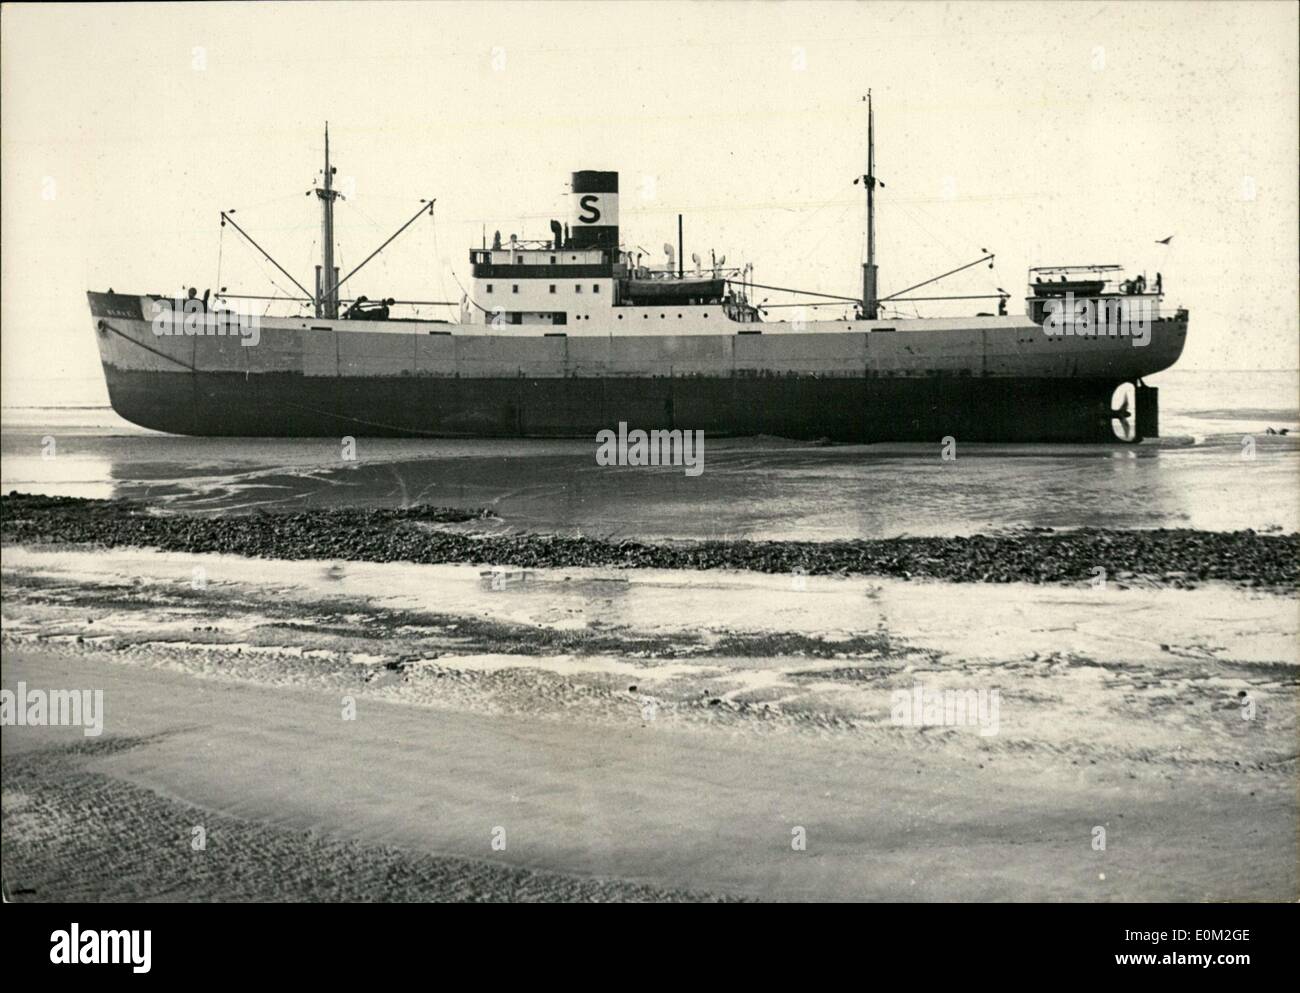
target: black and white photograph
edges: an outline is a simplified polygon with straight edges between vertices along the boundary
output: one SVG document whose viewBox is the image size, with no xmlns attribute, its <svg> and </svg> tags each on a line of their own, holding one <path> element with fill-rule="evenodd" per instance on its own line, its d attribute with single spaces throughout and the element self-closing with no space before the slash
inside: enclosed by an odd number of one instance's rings
<svg viewBox="0 0 1300 993">
<path fill-rule="evenodd" d="M 577 903 L 961 904 L 973 922 L 985 904 L 1129 904 L 1088 948 L 1114 967 L 1252 968 L 1249 938 L 1224 921 L 1235 904 L 1296 904 L 1300 671 L 1300 6 L 1293 2 L 604 2 L 5 3 L 0 13 L 2 512 L 3 895 L 13 922 L 43 903 L 65 923 L 22 954 L 40 963 L 149 972 L 148 933 L 99 931 L 87 905 Z"/>
</svg>

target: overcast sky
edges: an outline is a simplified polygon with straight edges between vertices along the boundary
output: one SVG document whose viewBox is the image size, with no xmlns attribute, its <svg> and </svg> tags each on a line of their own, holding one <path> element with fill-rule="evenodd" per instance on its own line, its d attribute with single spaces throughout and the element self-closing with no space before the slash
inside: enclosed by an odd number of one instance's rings
<svg viewBox="0 0 1300 993">
<path fill-rule="evenodd" d="M 5 384 L 99 373 L 86 289 L 168 293 L 188 284 L 266 294 L 287 283 L 217 220 L 219 209 L 236 207 L 238 220 L 308 287 L 320 242 L 317 202 L 303 195 L 317 180 L 326 118 L 346 202 L 337 209 L 342 266 L 358 263 L 429 196 L 438 197 L 437 220 L 423 219 L 348 288 L 372 296 L 455 299 L 482 229 L 546 238 L 548 217 L 565 218 L 565 183 L 576 168 L 620 171 L 623 239 L 660 254 L 684 212 L 687 254 L 715 249 L 731 263 L 753 262 L 757 281 L 856 295 L 862 251 L 865 122 L 861 95 L 871 86 L 877 103 L 878 251 L 885 294 L 995 250 L 998 268 L 966 272 L 937 292 L 1012 291 L 1016 313 L 1030 264 L 1118 263 L 1163 274 L 1168 302 L 1192 309 L 1188 368 L 1296 368 L 1298 331 L 1297 7 L 1294 3 L 748 4 L 337 4 L 4 6 L 2 18 L 3 290 L 0 329 Z"/>
</svg>

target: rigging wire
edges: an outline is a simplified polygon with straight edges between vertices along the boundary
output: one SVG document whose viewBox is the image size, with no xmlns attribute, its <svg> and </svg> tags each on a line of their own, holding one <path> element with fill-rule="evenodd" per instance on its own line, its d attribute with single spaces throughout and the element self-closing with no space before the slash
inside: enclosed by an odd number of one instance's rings
<svg viewBox="0 0 1300 993">
<path fill-rule="evenodd" d="M 386 229 L 367 212 L 356 203 L 355 200 L 346 201 L 349 205 L 355 211 L 374 228 L 382 234 Z M 386 258 L 381 258 L 379 267 L 383 278 L 386 282 L 391 278 Z M 346 271 L 346 265 L 342 264 L 342 259 L 340 254 L 340 269 Z"/>
<path fill-rule="evenodd" d="M 467 301 L 473 306 L 485 314 L 492 314 L 493 312 L 488 310 L 480 305 L 465 289 L 458 276 L 454 266 L 449 265 L 448 267 L 457 286 L 461 291 L 463 299 Z M 435 251 L 437 251 L 437 229 L 438 219 L 435 213 L 431 218 L 434 230 Z"/>
<path fill-rule="evenodd" d="M 250 210 L 255 208 L 292 200 L 298 200 L 298 194 L 289 194 L 250 204 L 244 204 L 239 209 L 246 210 Z"/>
<path fill-rule="evenodd" d="M 918 201 L 912 200 L 906 200 L 889 195 L 887 199 L 889 205 L 901 208 L 901 214 L 927 235 L 931 241 L 945 250 L 955 258 L 964 256 L 969 249 L 962 249 L 954 246 L 952 242 L 938 235 L 927 226 L 919 215 L 920 208 L 912 210 Z M 917 318 L 920 318 L 919 309 L 913 305 Z M 994 276 L 993 281 L 996 287 L 999 277 Z M 995 259 L 990 261 L 991 267 L 995 268 Z M 963 231 L 958 233 L 968 237 L 968 233 Z M 984 248 L 979 251 L 989 254 Z M 931 215 L 930 220 L 936 220 Z M 930 216 L 928 210 L 925 215 Z"/>
<path fill-rule="evenodd" d="M 816 206 L 813 211 L 800 217 L 797 216 L 793 224 L 781 236 L 779 240 L 783 243 L 792 239 L 795 233 L 809 224 L 824 210 L 832 205 L 835 201 L 828 199 Z"/>
<path fill-rule="evenodd" d="M 461 291 L 463 296 L 470 304 L 486 314 L 494 313 L 483 307 L 479 304 L 470 296 L 461 283 L 453 266 L 450 270 L 454 280 Z"/>
<path fill-rule="evenodd" d="M 218 257 L 216 286 L 218 297 L 221 293 L 222 289 L 221 277 L 223 255 L 225 226 L 223 223 L 219 228 Z"/>
<path fill-rule="evenodd" d="M 436 214 L 431 218 L 432 222 L 434 257 L 434 270 L 437 278 L 439 297 L 446 298 L 445 285 L 443 281 L 443 277 L 441 259 L 438 236 L 437 221 Z M 449 311 L 451 308 L 451 304 L 447 304 Z"/>
<path fill-rule="evenodd" d="M 313 272 L 315 264 L 313 260 L 318 257 L 318 242 L 316 238 L 313 238 L 307 254 L 306 270 Z M 298 305 L 300 310 L 309 306 L 313 307 L 313 315 L 315 312 L 315 301 L 304 301 L 300 299 Z"/>
<path fill-rule="evenodd" d="M 267 316 L 272 305 L 280 299 L 292 302 L 298 300 L 301 307 L 301 301 L 296 293 L 291 293 L 278 283 L 267 268 L 263 259 L 260 255 L 254 255 L 254 261 L 264 277 L 284 297 L 269 299 L 264 308 L 262 316 Z M 251 247 L 246 246 L 246 251 L 251 251 Z M 218 283 L 218 292 L 220 289 L 220 283 Z"/>
<path fill-rule="evenodd" d="M 941 220 L 933 215 L 930 211 L 924 208 L 918 200 L 910 205 L 915 214 L 923 215 L 935 224 L 941 226 L 945 225 L 949 228 L 956 228 L 955 224 L 951 219 Z M 949 246 L 955 256 L 963 256 L 978 246 L 979 241 L 971 238 L 970 232 L 964 229 L 955 231 L 970 247 L 954 249 Z"/>
<path fill-rule="evenodd" d="M 887 200 L 889 204 L 900 208 L 902 215 L 928 236 L 930 240 L 955 257 L 965 254 L 950 242 L 932 231 L 906 201 L 890 196 Z"/>
</svg>

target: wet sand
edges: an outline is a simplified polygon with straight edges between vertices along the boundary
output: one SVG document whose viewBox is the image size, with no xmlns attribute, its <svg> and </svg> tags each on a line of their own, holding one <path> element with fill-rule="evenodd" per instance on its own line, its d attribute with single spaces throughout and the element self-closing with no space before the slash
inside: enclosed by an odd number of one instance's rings
<svg viewBox="0 0 1300 993">
<path fill-rule="evenodd" d="M 6 856 L 6 898 L 12 901 L 112 902 L 117 901 L 230 901 L 649 902 L 684 902 L 710 899 L 700 894 L 668 891 L 616 880 L 531 871 L 480 859 L 428 854 L 379 842 L 362 843 L 323 836 L 318 826 L 292 826 L 277 816 L 255 819 L 195 806 L 103 770 L 103 763 L 125 751 L 157 744 L 160 739 L 113 736 L 105 741 L 21 752 L 4 759 Z M 203 829 L 202 847 L 194 848 L 195 827 Z"/>
<path fill-rule="evenodd" d="M 3 686 L 103 687 L 107 730 L 87 752 L 79 729 L 5 727 L 5 881 L 25 899 L 98 898 L 577 899 L 738 898 L 928 900 L 1274 900 L 1296 898 L 1297 600 L 1210 583 L 1197 590 L 928 583 L 809 576 L 797 590 L 787 577 L 717 571 L 539 569 L 498 590 L 474 566 L 356 563 L 334 566 L 148 551 L 104 552 L 6 548 Z M 897 726 L 891 719 L 891 691 L 917 685 L 1000 690 L 1002 706 L 996 735 L 970 727 Z M 190 851 L 190 826 L 209 825 L 207 852 Z M 204 563 L 206 587 L 191 586 L 193 564 Z M 345 696 L 356 701 L 356 720 L 341 719 Z M 506 850 L 491 848 L 496 827 L 505 829 Z M 1093 849 L 1096 827 L 1106 828 L 1106 850 Z M 806 851 L 790 846 L 797 827 L 806 833 Z M 1259 710 L 1243 720 L 1243 693 Z"/>
</svg>

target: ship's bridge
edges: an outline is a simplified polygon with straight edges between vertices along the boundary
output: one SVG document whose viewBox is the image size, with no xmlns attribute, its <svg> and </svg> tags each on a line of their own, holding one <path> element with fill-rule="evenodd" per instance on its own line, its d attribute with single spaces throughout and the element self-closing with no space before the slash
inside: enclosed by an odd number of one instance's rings
<svg viewBox="0 0 1300 993">
<path fill-rule="evenodd" d="M 472 290 L 470 312 L 462 316 L 469 322 L 502 326 L 526 324 L 567 325 L 571 319 L 587 320 L 608 310 L 615 296 L 617 278 L 625 273 L 625 267 L 610 261 L 608 252 L 600 248 L 582 248 L 561 245 L 558 239 L 554 242 L 531 242 L 513 241 L 507 246 L 471 250 Z"/>
<path fill-rule="evenodd" d="M 559 271 L 551 267 L 607 265 L 606 251 L 594 249 L 558 248 L 550 241 L 538 242 L 516 242 L 507 247 L 471 250 L 470 259 L 476 277 L 481 275 L 485 278 L 503 273 L 493 272 L 494 268 L 509 267 L 547 267 L 546 271 L 535 273 L 534 277 L 550 276 Z M 521 270 L 512 268 L 511 273 L 523 275 Z"/>
</svg>

